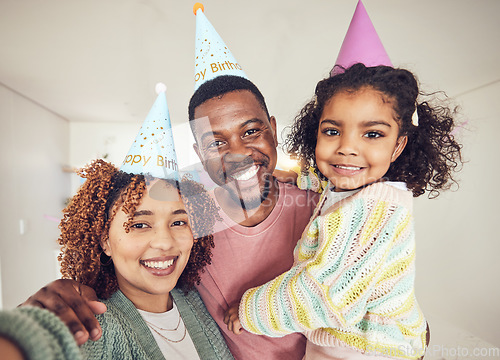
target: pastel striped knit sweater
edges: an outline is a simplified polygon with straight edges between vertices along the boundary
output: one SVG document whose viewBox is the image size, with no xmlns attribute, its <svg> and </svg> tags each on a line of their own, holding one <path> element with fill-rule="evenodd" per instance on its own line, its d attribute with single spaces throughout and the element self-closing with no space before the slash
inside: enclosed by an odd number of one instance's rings
<svg viewBox="0 0 500 360">
<path fill-rule="evenodd" d="M 416 300 L 414 292 L 415 258 L 414 226 L 412 218 L 412 193 L 384 183 L 375 183 L 335 204 L 318 216 L 325 199 L 324 195 L 297 245 L 294 254 L 295 264 L 290 270 L 264 285 L 249 290 L 243 295 L 239 309 L 239 316 L 242 326 L 249 332 L 275 337 L 283 336 L 293 332 L 303 332 L 309 341 L 320 346 L 341 346 L 357 350 L 362 353 L 393 358 L 416 359 L 424 355 L 425 348 L 426 322 Z"/>
</svg>

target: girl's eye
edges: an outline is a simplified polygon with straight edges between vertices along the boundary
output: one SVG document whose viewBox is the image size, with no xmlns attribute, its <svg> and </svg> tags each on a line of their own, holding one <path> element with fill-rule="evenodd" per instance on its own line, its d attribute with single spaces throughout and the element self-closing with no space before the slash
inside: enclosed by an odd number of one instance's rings
<svg viewBox="0 0 500 360">
<path fill-rule="evenodd" d="M 187 221 L 179 220 L 178 221 L 174 221 L 171 226 L 182 226 L 187 225 Z"/>
<path fill-rule="evenodd" d="M 131 224 L 131 228 L 140 229 L 144 229 L 150 226 L 146 225 L 148 224 L 142 223 L 136 223 L 132 225 Z"/>
<path fill-rule="evenodd" d="M 375 131 L 371 131 L 367 133 L 364 136 L 368 138 L 378 138 L 384 136 L 380 133 Z"/>
<path fill-rule="evenodd" d="M 339 135 L 339 131 L 335 129 L 326 129 L 322 132 L 326 135 L 329 136 L 334 136 Z"/>
</svg>

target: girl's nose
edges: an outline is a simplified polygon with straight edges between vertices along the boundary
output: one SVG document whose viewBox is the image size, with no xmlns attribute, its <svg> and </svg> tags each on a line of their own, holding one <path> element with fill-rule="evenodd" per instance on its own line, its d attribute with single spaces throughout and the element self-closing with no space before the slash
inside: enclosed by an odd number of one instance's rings
<svg viewBox="0 0 500 360">
<path fill-rule="evenodd" d="M 352 135 L 345 134 L 340 137 L 339 146 L 337 150 L 337 153 L 341 155 L 348 156 L 353 156 L 358 155 L 358 152 L 357 139 Z"/>
</svg>

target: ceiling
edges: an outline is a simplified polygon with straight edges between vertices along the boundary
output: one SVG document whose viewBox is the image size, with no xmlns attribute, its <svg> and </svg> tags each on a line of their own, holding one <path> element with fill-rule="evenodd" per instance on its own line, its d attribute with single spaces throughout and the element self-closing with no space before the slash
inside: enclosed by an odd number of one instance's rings
<svg viewBox="0 0 500 360">
<path fill-rule="evenodd" d="M 159 0 L 0 0 L 0 83 L 14 91 L 70 121 L 97 122 L 142 122 L 155 99 L 155 84 L 163 81 L 167 86 L 167 97 L 173 124 L 187 120 L 187 105 L 194 88 L 194 54 L 195 20 L 192 10 L 195 1 Z M 358 0 L 264 0 L 240 1 L 204 0 L 205 14 L 223 39 L 250 79 L 259 86 L 266 98 L 271 112 L 282 126 L 288 123 L 311 95 L 317 81 L 326 75 L 334 63 Z M 500 49 L 498 45 L 500 32 L 500 0 L 363 0 L 365 7 L 394 65 L 406 67 L 416 72 L 425 90 L 444 90 L 451 96 L 458 96 L 500 81 Z"/>
</svg>

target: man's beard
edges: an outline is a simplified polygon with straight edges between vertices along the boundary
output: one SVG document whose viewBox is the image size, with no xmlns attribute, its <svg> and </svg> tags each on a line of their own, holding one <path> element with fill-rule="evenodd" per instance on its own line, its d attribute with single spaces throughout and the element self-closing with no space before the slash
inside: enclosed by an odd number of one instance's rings
<svg viewBox="0 0 500 360">
<path fill-rule="evenodd" d="M 260 182 L 256 174 L 256 182 L 255 186 L 259 188 L 258 193 L 252 191 L 253 195 L 245 194 L 245 191 L 241 191 L 237 180 L 227 174 L 233 174 L 239 171 L 239 169 L 251 166 L 258 166 L 260 171 L 269 167 L 270 162 L 268 156 L 262 155 L 259 160 L 255 160 L 251 157 L 244 155 L 238 165 L 224 171 L 220 173 L 220 177 L 224 179 L 224 183 L 221 187 L 225 189 L 234 203 L 239 204 L 244 211 L 257 209 L 268 197 L 271 189 L 273 178 L 271 174 L 266 174 L 264 175 L 262 188 L 260 188 Z"/>
<path fill-rule="evenodd" d="M 235 182 L 236 188 L 236 192 L 234 187 L 228 188 L 226 189 L 233 201 L 240 203 L 242 209 L 246 211 L 251 210 L 257 209 L 263 203 L 267 200 L 269 195 L 273 179 L 271 175 L 266 175 L 264 182 L 263 189 L 259 189 L 259 194 L 253 197 L 246 197 L 240 192 L 238 187 L 237 182 Z"/>
</svg>

